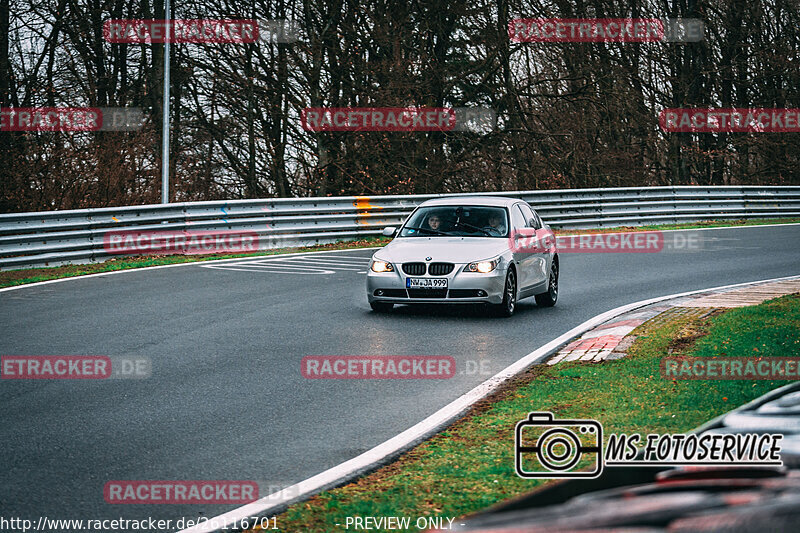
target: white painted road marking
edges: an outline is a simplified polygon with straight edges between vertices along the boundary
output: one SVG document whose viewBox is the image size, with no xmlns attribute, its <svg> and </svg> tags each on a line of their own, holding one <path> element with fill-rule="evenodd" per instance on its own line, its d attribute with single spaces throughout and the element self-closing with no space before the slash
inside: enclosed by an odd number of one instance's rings
<svg viewBox="0 0 800 533">
<path fill-rule="evenodd" d="M 326 257 L 315 257 L 305 256 L 260 258 L 222 264 L 209 265 L 201 264 L 197 265 L 203 268 L 222 270 L 259 272 L 277 274 L 327 275 L 339 272 L 355 272 L 361 274 L 367 273 L 365 269 L 370 261 L 369 257 L 331 255 Z"/>
</svg>

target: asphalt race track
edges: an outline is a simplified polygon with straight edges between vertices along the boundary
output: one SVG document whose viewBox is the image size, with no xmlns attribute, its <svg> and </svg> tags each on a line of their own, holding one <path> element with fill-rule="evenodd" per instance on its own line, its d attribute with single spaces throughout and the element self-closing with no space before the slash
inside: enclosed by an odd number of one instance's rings
<svg viewBox="0 0 800 533">
<path fill-rule="evenodd" d="M 561 291 L 556 308 L 538 309 L 532 298 L 521 302 L 512 319 L 490 318 L 481 307 L 397 307 L 389 316 L 371 313 L 365 297 L 364 274 L 371 249 L 274 260 L 261 258 L 128 272 L 0 292 L 0 355 L 96 355 L 144 357 L 152 361 L 152 375 L 148 379 L 88 380 L 3 380 L 0 384 L 2 463 L 0 470 L 0 507 L 3 515 L 27 518 L 191 518 L 221 514 L 237 505 L 108 505 L 103 498 L 103 485 L 110 480 L 254 480 L 267 490 L 288 486 L 353 457 L 412 426 L 490 376 L 463 372 L 483 361 L 490 375 L 587 319 L 615 307 L 651 297 L 716 286 L 800 274 L 800 225 L 704 230 L 701 251 L 615 254 L 565 254 L 561 256 Z M 307 355 L 403 355 L 452 355 L 457 361 L 457 376 L 447 380 L 306 380 L 300 373 L 300 359 Z"/>
</svg>

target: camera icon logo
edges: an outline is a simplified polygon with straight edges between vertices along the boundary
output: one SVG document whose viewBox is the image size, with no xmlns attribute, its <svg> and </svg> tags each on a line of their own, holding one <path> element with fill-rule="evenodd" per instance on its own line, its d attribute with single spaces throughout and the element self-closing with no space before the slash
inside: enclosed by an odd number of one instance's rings
<svg viewBox="0 0 800 533">
<path fill-rule="evenodd" d="M 597 478 L 603 471 L 602 437 L 602 425 L 594 420 L 555 420 L 551 412 L 530 412 L 527 419 L 517 422 L 515 434 L 515 468 L 518 475 L 524 478 Z M 577 471 L 570 471 L 575 468 L 581 468 Z"/>
</svg>

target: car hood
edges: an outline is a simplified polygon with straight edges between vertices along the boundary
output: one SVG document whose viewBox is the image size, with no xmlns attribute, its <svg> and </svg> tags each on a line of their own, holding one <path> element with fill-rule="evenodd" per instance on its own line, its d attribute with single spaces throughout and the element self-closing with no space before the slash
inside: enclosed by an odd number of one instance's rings
<svg viewBox="0 0 800 533">
<path fill-rule="evenodd" d="M 489 259 L 503 253 L 509 249 L 508 238 L 469 237 L 410 237 L 408 238 L 397 238 L 381 250 L 377 251 L 375 256 L 382 260 L 397 263 L 425 261 L 428 256 L 432 262 L 467 263 L 480 260 Z"/>
</svg>

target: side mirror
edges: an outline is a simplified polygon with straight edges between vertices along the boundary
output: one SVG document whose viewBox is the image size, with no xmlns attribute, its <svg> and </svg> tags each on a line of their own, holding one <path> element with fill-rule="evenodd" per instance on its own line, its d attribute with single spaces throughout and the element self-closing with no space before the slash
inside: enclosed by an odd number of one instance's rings
<svg viewBox="0 0 800 533">
<path fill-rule="evenodd" d="M 382 235 L 386 237 L 391 237 L 395 235 L 396 229 L 395 227 L 385 227 L 382 232 Z"/>
</svg>

